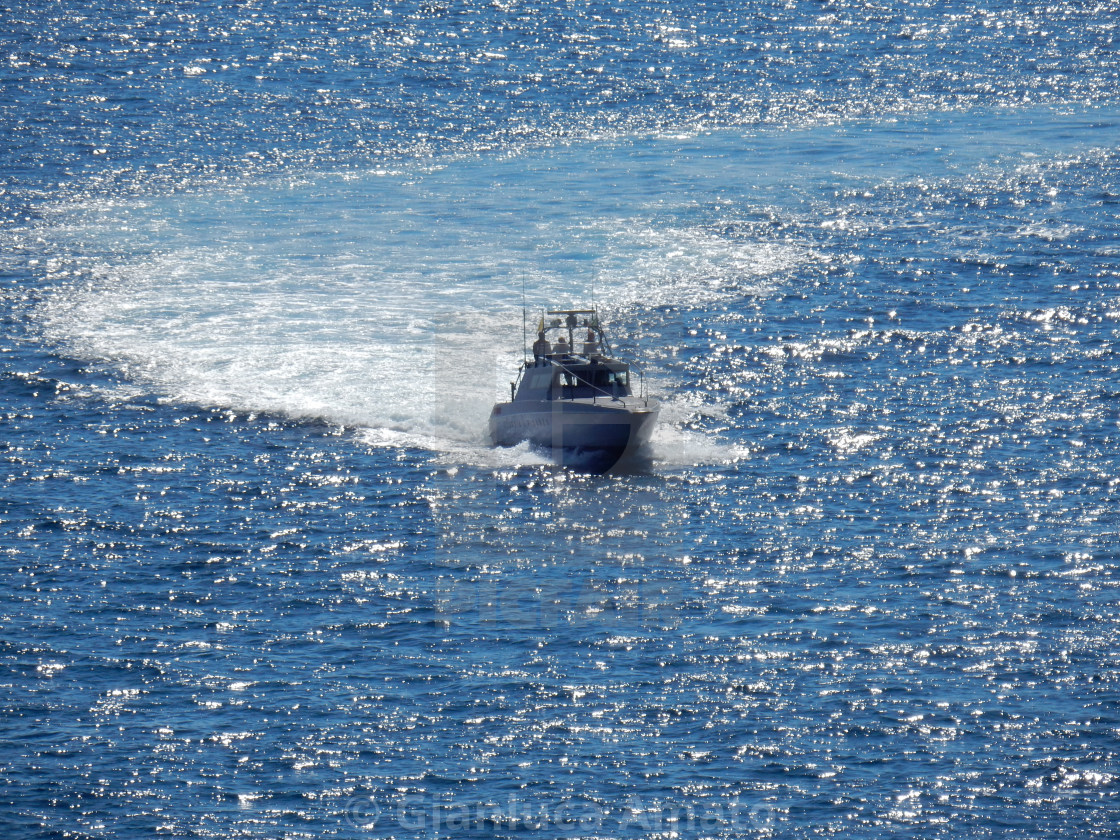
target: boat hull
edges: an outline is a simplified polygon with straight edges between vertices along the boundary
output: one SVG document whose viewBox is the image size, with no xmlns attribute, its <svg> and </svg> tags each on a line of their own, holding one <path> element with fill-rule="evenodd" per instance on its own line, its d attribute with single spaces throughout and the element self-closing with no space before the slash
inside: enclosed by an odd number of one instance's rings
<svg viewBox="0 0 1120 840">
<path fill-rule="evenodd" d="M 659 407 L 651 400 L 577 400 L 520 401 L 497 404 L 491 413 L 489 427 L 492 442 L 498 446 L 512 446 L 525 442 L 548 453 L 558 463 L 597 472 L 605 472 L 621 461 L 629 461 L 651 437 Z"/>
</svg>

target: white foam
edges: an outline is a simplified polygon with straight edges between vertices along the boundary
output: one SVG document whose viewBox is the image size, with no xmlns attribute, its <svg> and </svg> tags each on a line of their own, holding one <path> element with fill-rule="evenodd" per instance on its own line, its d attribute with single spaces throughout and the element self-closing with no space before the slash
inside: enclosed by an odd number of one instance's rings
<svg viewBox="0 0 1120 840">
<path fill-rule="evenodd" d="M 629 303 L 650 306 L 679 305 L 682 301 L 690 304 L 704 304 L 764 292 L 772 287 L 774 278 L 811 259 L 812 253 L 804 246 L 778 242 L 762 242 L 736 237 L 727 237 L 703 228 L 639 228 L 618 237 L 632 240 L 633 262 L 626 267 L 624 277 L 619 277 L 619 298 Z"/>
<path fill-rule="evenodd" d="M 229 184 L 215 190 L 60 207 L 34 236 L 51 241 L 54 286 L 33 315 L 46 339 L 78 357 L 106 363 L 132 383 L 170 400 L 363 427 L 369 444 L 418 446 L 475 460 L 485 444 L 486 417 L 495 399 L 507 394 L 522 348 L 522 287 L 527 291 L 531 319 L 546 305 L 588 304 L 593 289 L 598 301 L 642 316 L 640 308 L 668 301 L 693 303 L 756 291 L 807 255 L 792 246 L 719 235 L 700 226 L 658 225 L 638 212 L 649 198 L 639 189 L 630 197 L 613 185 L 611 195 L 624 212 L 589 214 L 584 162 L 565 148 L 560 164 L 524 177 L 525 161 L 477 160 L 426 169 L 379 170 L 362 177 L 322 174 L 281 181 Z M 674 428 L 668 420 L 654 445 L 667 460 L 699 458 L 706 444 Z M 525 463 L 530 453 L 496 455 Z M 572 197 L 572 179 L 585 191 Z"/>
<path fill-rule="evenodd" d="M 696 418 L 722 420 L 726 413 L 722 406 L 705 402 L 690 395 L 672 395 L 662 401 L 659 422 L 650 443 L 652 456 L 655 462 L 671 467 L 710 465 L 729 465 L 750 457 L 750 450 L 746 447 L 729 443 L 718 434 L 701 432 L 684 427 Z"/>
</svg>

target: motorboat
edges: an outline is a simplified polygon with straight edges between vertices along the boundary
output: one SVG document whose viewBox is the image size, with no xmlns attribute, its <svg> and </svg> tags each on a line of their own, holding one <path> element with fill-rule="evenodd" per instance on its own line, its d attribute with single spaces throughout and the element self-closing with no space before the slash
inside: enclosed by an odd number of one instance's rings
<svg viewBox="0 0 1120 840">
<path fill-rule="evenodd" d="M 510 383 L 510 401 L 496 403 L 489 418 L 489 433 L 495 446 L 510 447 L 526 442 L 550 455 L 558 464 L 603 473 L 621 462 L 630 462 L 651 438 L 660 404 L 646 394 L 644 376 L 636 366 L 613 356 L 595 309 L 581 310 L 549 310 L 540 320 L 531 358 L 523 358 L 516 380 Z"/>
</svg>

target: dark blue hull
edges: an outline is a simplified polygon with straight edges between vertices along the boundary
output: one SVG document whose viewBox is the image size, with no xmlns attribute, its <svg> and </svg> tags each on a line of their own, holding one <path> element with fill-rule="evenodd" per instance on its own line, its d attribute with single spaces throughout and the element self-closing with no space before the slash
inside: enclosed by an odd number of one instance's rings
<svg viewBox="0 0 1120 840">
<path fill-rule="evenodd" d="M 657 406 L 652 401 L 622 400 L 606 401 L 557 400 L 553 401 L 519 401 L 495 405 L 489 423 L 491 441 L 498 446 L 512 446 L 525 442 L 545 452 L 559 464 L 587 472 L 606 472 L 621 462 L 631 460 L 649 440 L 655 425 Z"/>
</svg>

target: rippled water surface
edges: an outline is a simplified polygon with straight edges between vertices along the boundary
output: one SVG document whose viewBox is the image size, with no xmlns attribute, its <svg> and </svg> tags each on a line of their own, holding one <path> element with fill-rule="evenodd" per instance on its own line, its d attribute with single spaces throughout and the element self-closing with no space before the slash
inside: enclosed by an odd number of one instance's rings
<svg viewBox="0 0 1120 840">
<path fill-rule="evenodd" d="M 1120 446 L 1120 8 L 1114 3 L 401 3 L 26 4 L 3 14 L 0 113 L 0 418 L 0 817 L 10 838 L 285 837 L 1112 837 L 1120 805 L 1120 612 L 1118 597 Z M 484 422 L 521 358 L 523 294 L 528 309 L 597 302 L 621 350 L 637 355 L 664 407 L 645 470 L 596 477 L 558 469 L 532 450 L 489 448 Z"/>
</svg>

